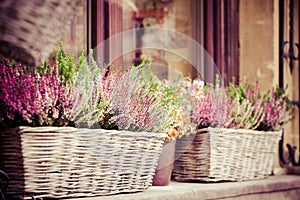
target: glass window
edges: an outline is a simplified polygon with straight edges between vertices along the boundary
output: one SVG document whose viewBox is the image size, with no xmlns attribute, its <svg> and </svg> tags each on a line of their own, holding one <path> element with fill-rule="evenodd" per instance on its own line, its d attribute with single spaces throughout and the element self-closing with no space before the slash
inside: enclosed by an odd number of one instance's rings
<svg viewBox="0 0 300 200">
<path fill-rule="evenodd" d="M 122 46 L 134 45 L 133 49 L 135 50 L 124 55 L 123 58 L 124 66 L 128 66 L 132 63 L 138 64 L 141 60 L 142 55 L 151 56 L 152 58 L 152 69 L 155 74 L 162 79 L 172 78 L 178 75 L 178 72 L 182 72 L 186 76 L 194 77 L 201 72 L 196 70 L 190 62 L 193 58 L 193 52 L 188 52 L 191 48 L 191 43 L 195 38 L 200 45 L 204 39 L 199 35 L 203 35 L 201 31 L 203 24 L 198 16 L 202 14 L 203 1 L 183 0 L 134 0 L 130 1 L 123 1 L 123 31 L 127 32 L 131 30 L 133 36 L 132 40 L 125 39 Z M 185 34 L 187 38 L 180 39 L 181 34 Z M 201 9 L 196 9 L 197 7 Z"/>
<path fill-rule="evenodd" d="M 64 49 L 65 47 L 66 52 L 70 53 L 74 53 L 76 56 L 80 55 L 82 49 L 83 51 L 83 48 L 86 52 L 87 48 L 87 4 L 86 0 L 81 0 L 80 4 L 77 10 L 77 12 L 73 17 L 70 24 L 67 26 L 61 39 L 63 43 Z"/>
</svg>

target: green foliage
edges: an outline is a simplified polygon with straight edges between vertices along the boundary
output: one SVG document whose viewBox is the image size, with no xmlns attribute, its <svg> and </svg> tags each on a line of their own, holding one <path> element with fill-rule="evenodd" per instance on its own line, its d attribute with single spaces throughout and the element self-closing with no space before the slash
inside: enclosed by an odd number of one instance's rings
<svg viewBox="0 0 300 200">
<path fill-rule="evenodd" d="M 57 51 L 55 50 L 53 58 L 58 66 L 59 76 L 62 83 L 63 83 L 69 88 L 72 86 L 75 76 L 78 71 L 78 68 L 76 67 L 75 60 L 75 56 L 74 54 L 68 55 L 65 51 L 63 47 L 63 43 L 61 41 L 60 44 L 60 49 Z M 84 55 L 83 57 L 82 53 L 79 59 L 80 60 L 84 59 Z"/>
</svg>

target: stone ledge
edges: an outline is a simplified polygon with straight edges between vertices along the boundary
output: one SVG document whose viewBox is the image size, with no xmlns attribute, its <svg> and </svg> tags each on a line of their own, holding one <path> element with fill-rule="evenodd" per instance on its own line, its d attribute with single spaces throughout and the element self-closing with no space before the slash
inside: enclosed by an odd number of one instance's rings
<svg viewBox="0 0 300 200">
<path fill-rule="evenodd" d="M 85 200 L 89 199 L 96 200 L 182 200 L 189 199 L 193 200 L 210 199 L 270 199 L 274 200 L 281 199 L 300 199 L 300 176 L 292 175 L 282 175 L 280 176 L 272 176 L 266 179 L 256 180 L 252 181 L 236 182 L 210 183 L 193 183 L 173 182 L 168 186 L 159 187 L 157 186 L 152 186 L 147 190 L 143 192 L 128 194 L 124 194 L 90 198 L 80 198 L 77 200 Z"/>
</svg>

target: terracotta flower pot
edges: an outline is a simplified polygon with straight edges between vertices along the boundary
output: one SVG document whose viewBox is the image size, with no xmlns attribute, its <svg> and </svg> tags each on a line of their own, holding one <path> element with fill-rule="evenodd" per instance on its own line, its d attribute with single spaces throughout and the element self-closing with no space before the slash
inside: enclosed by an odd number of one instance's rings
<svg viewBox="0 0 300 200">
<path fill-rule="evenodd" d="M 159 158 L 157 168 L 156 168 L 152 183 L 153 186 L 168 186 L 171 180 L 171 176 L 174 162 L 175 148 L 176 140 L 173 140 L 164 144 L 162 152 Z"/>
</svg>

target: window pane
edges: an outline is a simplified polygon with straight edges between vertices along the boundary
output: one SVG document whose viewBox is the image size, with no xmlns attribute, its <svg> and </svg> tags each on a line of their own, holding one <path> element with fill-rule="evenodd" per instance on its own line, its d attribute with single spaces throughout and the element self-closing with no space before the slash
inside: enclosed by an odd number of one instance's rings
<svg viewBox="0 0 300 200">
<path fill-rule="evenodd" d="M 61 40 L 62 40 L 64 48 L 65 48 L 66 52 L 70 53 L 74 53 L 76 56 L 80 55 L 81 50 L 87 50 L 87 35 L 86 37 L 87 29 L 87 4 L 86 0 L 81 0 L 81 2 L 78 9 L 69 26 L 67 26 L 65 30 Z"/>
<path fill-rule="evenodd" d="M 138 63 L 142 55 L 151 56 L 153 59 L 152 66 L 154 73 L 158 75 L 161 79 L 173 78 L 177 76 L 178 72 L 182 72 L 184 75 L 192 77 L 199 76 L 201 70 L 198 71 L 188 62 L 195 58 L 193 58 L 192 52 L 189 52 L 191 44 L 185 40 L 181 41 L 177 34 L 184 34 L 188 37 L 195 39 L 201 43 L 201 24 L 199 16 L 201 16 L 202 11 L 199 9 L 203 3 L 203 0 L 198 1 L 188 0 L 178 0 L 123 0 L 123 31 L 132 31 L 132 40 L 124 39 L 123 46 L 133 45 L 137 50 L 132 52 L 126 53 L 123 57 L 124 66 L 129 66 L 133 62 Z M 159 31 L 160 28 L 169 29 L 172 31 Z M 145 28 L 142 33 L 139 32 L 139 28 Z M 161 45 L 172 48 L 163 49 Z M 144 48 L 152 45 L 153 48 Z M 148 29 L 148 27 L 149 27 L 158 29 Z"/>
</svg>

